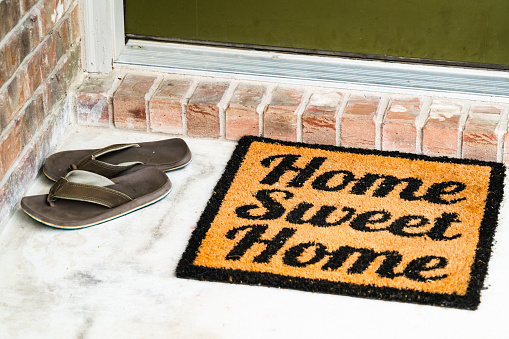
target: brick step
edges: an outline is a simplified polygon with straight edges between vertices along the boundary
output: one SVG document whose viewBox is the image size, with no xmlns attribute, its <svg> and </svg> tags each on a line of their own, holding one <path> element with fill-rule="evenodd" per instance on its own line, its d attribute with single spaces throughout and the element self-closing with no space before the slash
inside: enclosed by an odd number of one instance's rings
<svg viewBox="0 0 509 339">
<path fill-rule="evenodd" d="M 376 149 L 509 163 L 509 137 L 507 130 L 509 104 L 496 102 L 484 102 L 424 95 L 420 96 L 356 91 L 343 89 L 323 88 L 166 74 L 153 72 L 116 71 L 107 75 L 88 75 L 76 91 L 76 108 L 78 123 L 82 124 L 199 137 L 222 138 L 237 140 L 244 135 L 258 135 L 280 140 L 299 141 L 359 148 Z"/>
</svg>

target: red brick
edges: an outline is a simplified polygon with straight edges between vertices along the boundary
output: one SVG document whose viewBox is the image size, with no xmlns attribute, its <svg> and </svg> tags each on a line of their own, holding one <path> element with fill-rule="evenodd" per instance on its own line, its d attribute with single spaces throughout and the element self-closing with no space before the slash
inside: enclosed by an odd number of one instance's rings
<svg viewBox="0 0 509 339">
<path fill-rule="evenodd" d="M 68 59 L 65 64 L 66 70 L 66 75 L 69 79 L 74 80 L 76 76 L 82 68 L 81 61 L 81 44 L 76 44 L 76 45 L 70 48 L 67 52 Z"/>
<path fill-rule="evenodd" d="M 31 141 L 37 130 L 41 125 L 45 116 L 43 104 L 43 92 L 37 92 L 28 104 L 25 109 L 23 113 L 23 117 L 24 119 L 22 128 L 23 136 L 22 134 L 23 145 L 27 144 Z"/>
<path fill-rule="evenodd" d="M 341 123 L 341 146 L 348 147 L 353 147 L 369 149 L 376 149 L 376 126 L 377 110 L 381 99 L 380 97 L 363 95 L 352 95 L 349 99 L 342 116 Z"/>
<path fill-rule="evenodd" d="M 503 109 L 495 106 L 483 106 L 477 105 L 472 107 L 463 132 L 462 157 L 464 158 L 488 161 L 497 161 L 498 142 L 497 127 L 500 120 Z"/>
<path fill-rule="evenodd" d="M 0 60 L 2 60 L 2 62 L 0 62 L 0 88 L 2 87 L 5 82 L 9 79 L 10 75 L 9 76 L 10 71 L 7 66 L 7 61 L 6 63 L 7 58 L 6 53 L 6 47 L 5 45 L 1 47 L 0 48 Z"/>
<path fill-rule="evenodd" d="M 122 80 L 122 76 L 113 72 L 109 74 L 99 74 L 89 73 L 81 82 L 77 88 L 75 92 L 106 95 L 113 87 L 115 80 Z"/>
<path fill-rule="evenodd" d="M 0 51 L 0 88 L 11 77 L 27 56 L 30 53 L 35 49 L 38 44 L 40 39 L 38 34 L 39 28 L 37 15 L 33 14 L 28 16 L 24 23 L 14 31 L 5 42 Z"/>
<path fill-rule="evenodd" d="M 278 87 L 273 94 L 272 100 L 265 110 L 264 117 L 264 136 L 270 138 L 289 141 L 297 141 L 297 110 L 302 100 L 304 94 L 304 90 L 287 87 Z"/>
<path fill-rule="evenodd" d="M 19 160 L 11 176 L 10 185 L 11 183 L 11 197 L 13 202 L 19 202 L 23 196 L 25 190 L 29 185 L 36 177 L 38 173 L 39 167 L 37 163 L 37 158 L 36 151 L 34 146 L 31 146 L 26 152 Z"/>
<path fill-rule="evenodd" d="M 257 109 L 266 91 L 266 86 L 240 83 L 235 90 L 225 114 L 226 116 L 226 139 L 237 140 L 246 135 L 257 136 L 259 135 L 259 116 Z"/>
<path fill-rule="evenodd" d="M 4 163 L 4 159 L 3 152 L 5 152 L 4 149 L 4 143 L 6 143 L 2 140 L 0 140 L 0 182 L 2 182 L 4 176 L 8 169 L 7 165 L 8 164 Z M 0 188 L 0 211 L 2 207 L 1 202 L 2 204 L 1 197 L 2 199 L 1 194 L 2 192 Z M 1 214 L 0 216 L 1 218 Z"/>
<path fill-rule="evenodd" d="M 37 161 L 38 167 L 42 166 L 47 157 L 50 153 L 51 147 L 51 128 L 47 128 L 42 131 L 42 133 L 36 135 L 36 138 L 34 144 L 36 145 L 36 149 Z"/>
<path fill-rule="evenodd" d="M 70 39 L 71 37 L 71 43 L 74 43 L 81 38 L 81 34 L 80 13 L 80 3 L 79 1 L 72 11 L 70 15 L 70 24 L 71 34 Z"/>
<path fill-rule="evenodd" d="M 106 76 L 90 74 L 80 85 L 76 90 L 76 106 L 78 122 L 99 126 L 109 126 L 110 120 L 109 92 L 111 89 L 116 78 L 114 74 Z"/>
<path fill-rule="evenodd" d="M 415 153 L 416 149 L 417 136 L 416 121 L 420 113 L 421 107 L 421 99 L 416 97 L 414 98 L 396 98 L 391 100 L 389 107 L 384 119 L 382 130 L 382 149 L 390 151 L 410 152 Z"/>
<path fill-rule="evenodd" d="M 0 13 L 2 17 L 0 21 L 0 41 L 11 31 L 13 27 L 15 27 L 19 20 L 20 16 L 20 10 L 18 1 L 10 0 L 6 0 L 4 1 L 0 1 Z"/>
<path fill-rule="evenodd" d="M 229 86 L 229 82 L 214 82 L 210 83 L 200 83 L 189 101 L 187 108 L 187 119 L 188 135 L 193 136 L 220 137 L 219 103 Z"/>
<path fill-rule="evenodd" d="M 22 53 L 21 60 L 25 59 L 25 57 L 37 47 L 39 43 L 42 39 L 39 33 L 39 22 L 40 18 L 37 12 L 32 13 L 26 18 L 21 27 L 21 51 Z"/>
<path fill-rule="evenodd" d="M 50 104 L 45 106 L 48 111 L 52 111 L 55 105 L 61 101 L 66 95 L 69 87 L 77 70 L 77 60 L 67 56 L 65 60 L 56 71 L 54 75 L 50 79 L 47 84 L 49 87 L 48 92 L 49 98 L 48 102 Z"/>
<path fill-rule="evenodd" d="M 187 79 L 164 79 L 161 83 L 149 102 L 150 122 L 151 131 L 175 134 L 184 134 L 183 119 L 183 100 L 193 80 Z"/>
<path fill-rule="evenodd" d="M 56 0 L 45 0 L 41 6 L 40 10 L 41 14 L 42 29 L 41 34 L 42 37 L 47 35 L 52 29 L 55 25 L 57 17 L 57 8 L 56 4 L 57 4 Z"/>
<path fill-rule="evenodd" d="M 462 111 L 464 107 L 463 103 L 447 100 L 441 100 L 437 99 L 432 102 L 426 124 L 423 129 L 422 144 L 422 148 L 423 154 L 434 156 L 441 156 L 458 157 L 458 143 L 460 136 L 460 123 Z"/>
<path fill-rule="evenodd" d="M 9 101 L 10 108 L 9 112 L 12 114 L 6 119 L 8 124 L 14 117 L 22 106 L 24 105 L 28 98 L 28 94 L 27 92 L 28 88 L 25 81 L 26 79 L 24 73 L 17 73 L 11 80 L 7 88 L 7 93 Z M 23 72 L 23 70 L 20 71 Z"/>
<path fill-rule="evenodd" d="M 74 1 L 75 0 L 57 0 L 57 7 L 60 6 L 62 6 L 62 13 L 64 13 L 68 11 L 71 5 Z"/>
<path fill-rule="evenodd" d="M 321 93 L 315 93 L 311 95 L 310 100 L 303 114 L 302 120 L 303 122 L 303 141 L 307 143 L 316 144 L 321 144 L 336 145 L 336 126 L 337 110 L 342 98 L 342 93 L 338 92 L 323 92 Z"/>
<path fill-rule="evenodd" d="M 21 35 L 19 30 L 6 40 L 4 46 L 0 52 L 1 61 L 0 64 L 0 87 L 13 75 L 15 71 L 19 66 L 24 58 L 21 52 Z"/>
<path fill-rule="evenodd" d="M 59 60 L 67 51 L 70 47 L 70 33 L 69 28 L 70 24 L 70 20 L 66 19 L 59 24 L 55 29 L 53 35 L 56 40 L 56 59 Z"/>
<path fill-rule="evenodd" d="M 27 85 L 26 91 L 29 98 L 44 81 L 43 76 L 43 60 L 42 47 L 41 45 L 26 63 L 23 67 L 25 74 L 25 82 Z"/>
<path fill-rule="evenodd" d="M 30 11 L 33 7 L 39 0 L 21 0 L 22 14 L 23 14 Z"/>
<path fill-rule="evenodd" d="M 1 223 L 9 218 L 11 213 L 10 198 L 10 186 L 8 182 L 7 182 L 2 186 L 0 186 L 0 225 Z M 0 165 L 0 182 L 2 181 L 1 179 L 3 178 L 4 172 L 2 171 L 1 164 Z"/>
<path fill-rule="evenodd" d="M 9 169 L 21 152 L 22 148 L 22 127 L 20 121 L 16 121 L 6 132 L 4 136 L 0 141 L 1 156 L 2 164 L 3 169 L 4 173 Z"/>
<path fill-rule="evenodd" d="M 0 96 L 0 135 L 2 134 L 3 130 L 7 125 L 9 121 L 9 117 L 11 117 L 10 104 L 9 106 L 8 99 L 6 93 L 2 93 Z"/>
<path fill-rule="evenodd" d="M 36 51 L 41 55 L 41 72 L 43 80 L 47 79 L 50 73 L 53 71 L 57 64 L 56 47 L 56 40 L 55 35 L 52 35 L 42 43 L 40 47 L 40 51 Z"/>
<path fill-rule="evenodd" d="M 505 132 L 504 139 L 503 158 L 503 163 L 507 166 L 509 166 L 509 134 L 506 130 Z"/>
<path fill-rule="evenodd" d="M 114 122 L 116 127 L 140 130 L 146 130 L 146 105 L 145 96 L 153 84 L 155 77 L 149 76 L 136 75 L 128 74 L 123 80 L 113 97 L 114 117 Z"/>
</svg>

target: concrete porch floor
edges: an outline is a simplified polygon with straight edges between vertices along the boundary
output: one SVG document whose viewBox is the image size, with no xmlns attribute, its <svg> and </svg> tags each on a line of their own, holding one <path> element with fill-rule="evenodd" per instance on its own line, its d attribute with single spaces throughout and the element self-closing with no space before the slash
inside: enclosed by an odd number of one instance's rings
<svg viewBox="0 0 509 339">
<path fill-rule="evenodd" d="M 509 259 L 509 206 L 506 198 L 503 203 L 488 273 L 478 311 L 470 311 L 271 288 L 176 279 L 175 269 L 191 234 L 236 144 L 232 141 L 185 137 L 194 155 L 193 162 L 183 169 L 167 173 L 175 187 L 168 197 L 153 205 L 109 222 L 81 230 L 65 231 L 49 228 L 33 220 L 18 208 L 0 234 L 0 338 L 282 338 L 408 338 L 507 338 L 507 306 L 509 302 L 509 275 L 506 270 Z M 167 135 L 75 125 L 62 137 L 57 150 L 101 147 L 113 143 L 147 141 L 172 137 Z M 28 191 L 29 195 L 46 193 L 52 183 L 41 174 Z"/>
</svg>

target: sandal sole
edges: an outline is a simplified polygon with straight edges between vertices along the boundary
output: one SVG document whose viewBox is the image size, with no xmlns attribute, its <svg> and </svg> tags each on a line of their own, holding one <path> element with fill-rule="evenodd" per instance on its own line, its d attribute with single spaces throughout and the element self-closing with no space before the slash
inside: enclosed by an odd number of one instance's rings
<svg viewBox="0 0 509 339">
<path fill-rule="evenodd" d="M 54 224 L 40 219 L 36 217 L 31 214 L 26 210 L 22 208 L 26 214 L 30 216 L 33 219 L 43 224 L 54 228 L 61 229 L 80 229 L 89 227 L 97 225 L 123 216 L 141 209 L 145 207 L 155 203 L 165 198 L 171 192 L 173 188 L 171 188 L 168 192 L 157 198 L 142 205 L 132 209 L 107 218 L 99 221 L 87 224 L 74 226 L 66 226 Z"/>
</svg>

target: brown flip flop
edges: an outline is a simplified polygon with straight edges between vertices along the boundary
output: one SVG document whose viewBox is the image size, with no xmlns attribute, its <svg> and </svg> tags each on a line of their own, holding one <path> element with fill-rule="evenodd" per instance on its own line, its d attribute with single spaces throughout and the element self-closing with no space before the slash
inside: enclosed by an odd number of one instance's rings
<svg viewBox="0 0 509 339">
<path fill-rule="evenodd" d="M 65 176 L 69 171 L 78 169 L 93 172 L 109 178 L 121 174 L 126 174 L 144 167 L 154 167 L 161 171 L 165 172 L 183 167 L 192 161 L 192 155 L 185 141 L 179 138 L 173 138 L 152 142 L 147 142 L 134 144 L 116 144 L 101 149 L 73 150 L 55 153 L 49 156 L 45 162 L 43 169 L 44 174 L 51 180 L 56 181 Z"/>
<path fill-rule="evenodd" d="M 92 226 L 124 215 L 156 202 L 168 195 L 172 189 L 172 185 L 167 175 L 153 167 L 146 167 L 128 174 L 109 179 L 94 173 L 80 170 L 72 171 L 53 185 L 48 195 L 40 195 L 24 197 L 21 201 L 21 208 L 34 219 L 48 226 L 64 229 L 77 229 Z"/>
</svg>

